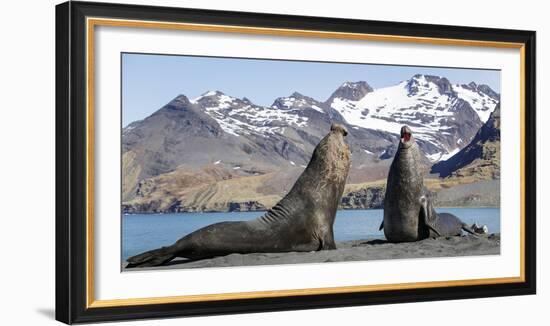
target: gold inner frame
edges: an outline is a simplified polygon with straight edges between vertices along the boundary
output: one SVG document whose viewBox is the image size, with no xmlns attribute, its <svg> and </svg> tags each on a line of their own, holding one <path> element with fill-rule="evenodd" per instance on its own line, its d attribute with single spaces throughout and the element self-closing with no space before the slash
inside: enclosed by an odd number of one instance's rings
<svg viewBox="0 0 550 326">
<path fill-rule="evenodd" d="M 87 155 L 86 168 L 87 172 L 86 189 L 87 195 L 86 236 L 86 307 L 91 308 L 176 303 L 241 299 L 296 296 L 393 290 L 498 284 L 525 282 L 525 44 L 521 43 L 487 41 L 389 35 L 335 32 L 325 31 L 240 26 L 186 23 L 114 19 L 86 17 L 86 70 L 87 86 L 86 114 L 87 122 Z M 343 39 L 385 42 L 400 42 L 422 44 L 506 48 L 519 49 L 520 57 L 520 198 L 520 277 L 511 277 L 421 282 L 372 285 L 297 289 L 192 295 L 101 300 L 96 300 L 94 294 L 94 104 L 94 36 L 95 26 L 107 26 L 213 32 L 235 33 L 293 37 Z"/>
</svg>

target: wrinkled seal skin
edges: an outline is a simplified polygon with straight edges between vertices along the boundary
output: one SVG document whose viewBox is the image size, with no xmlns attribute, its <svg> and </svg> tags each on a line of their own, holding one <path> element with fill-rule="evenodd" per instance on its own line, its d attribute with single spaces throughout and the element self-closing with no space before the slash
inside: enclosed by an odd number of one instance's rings
<svg viewBox="0 0 550 326">
<path fill-rule="evenodd" d="M 422 156 L 409 127 L 405 126 L 401 129 L 401 139 L 388 175 L 384 205 L 384 218 L 380 229 L 384 230 L 385 237 L 390 242 L 409 242 L 421 240 L 429 237 L 461 235 L 462 230 L 473 233 L 468 226 L 455 216 L 448 213 L 436 213 L 423 182 L 423 178 L 421 162 Z"/>
<path fill-rule="evenodd" d="M 336 249 L 333 232 L 333 225 L 337 208 L 342 195 L 350 166 L 350 150 L 344 139 L 348 131 L 341 125 L 333 124 L 328 135 L 323 138 L 315 149 L 308 165 L 287 195 L 263 216 L 252 221 L 223 222 L 210 225 L 186 235 L 170 246 L 149 251 L 129 258 L 127 267 L 140 267 L 161 265 L 177 257 L 183 257 L 191 259 L 199 259 L 236 253 L 307 251 Z"/>
</svg>

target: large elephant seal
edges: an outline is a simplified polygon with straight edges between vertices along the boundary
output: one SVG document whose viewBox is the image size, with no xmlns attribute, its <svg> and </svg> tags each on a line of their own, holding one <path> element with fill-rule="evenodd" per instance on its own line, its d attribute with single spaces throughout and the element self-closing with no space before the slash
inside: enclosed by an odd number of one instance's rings
<svg viewBox="0 0 550 326">
<path fill-rule="evenodd" d="M 424 186 L 421 162 L 422 158 L 419 148 L 409 126 L 403 126 L 401 130 L 400 142 L 388 175 L 384 205 L 384 218 L 380 228 L 384 230 L 385 238 L 391 242 L 408 242 L 421 240 L 429 237 L 462 235 L 462 230 L 475 234 L 472 230 L 456 216 L 448 213 L 436 213 L 427 190 Z"/>
<path fill-rule="evenodd" d="M 177 257 L 183 257 L 191 259 L 198 259 L 237 253 L 307 251 L 336 249 L 333 233 L 333 225 L 337 208 L 342 195 L 350 166 L 350 150 L 344 139 L 348 131 L 341 125 L 333 124 L 329 133 L 320 142 L 315 149 L 308 165 L 287 195 L 263 216 L 251 221 L 227 222 L 216 223 L 197 230 L 183 237 L 170 246 L 159 248 L 128 258 L 128 267 L 161 265 Z"/>
</svg>

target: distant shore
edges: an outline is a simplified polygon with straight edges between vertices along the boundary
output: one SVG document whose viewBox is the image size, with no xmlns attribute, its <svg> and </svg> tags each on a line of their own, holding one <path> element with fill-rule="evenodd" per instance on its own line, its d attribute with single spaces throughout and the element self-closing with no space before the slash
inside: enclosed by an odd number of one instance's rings
<svg viewBox="0 0 550 326">
<path fill-rule="evenodd" d="M 183 269 L 217 267 L 244 266 L 271 265 L 313 263 L 357 261 L 421 258 L 491 255 L 500 255 L 500 233 L 475 237 L 470 235 L 466 236 L 443 237 L 408 243 L 389 243 L 385 240 L 377 239 L 346 241 L 337 243 L 337 249 L 311 252 L 266 253 L 236 254 L 194 261 L 178 257 L 167 265 L 158 267 L 125 269 L 126 262 L 121 263 L 124 271 L 132 271 L 166 269 Z"/>
<path fill-rule="evenodd" d="M 126 215 L 138 215 L 149 214 L 153 215 L 172 214 L 184 214 L 189 213 L 193 214 L 208 213 L 222 213 L 253 212 L 264 213 L 269 209 L 262 209 L 260 210 L 256 210 L 234 211 L 223 211 L 219 210 L 219 211 L 215 210 L 209 211 L 199 211 L 177 212 L 169 212 L 171 211 L 166 212 L 162 211 L 163 212 L 151 212 L 147 211 L 143 212 L 121 212 L 121 214 Z M 448 208 L 477 208 L 481 209 L 486 208 L 500 208 L 499 205 L 492 206 L 488 205 L 484 206 L 462 205 L 464 206 L 449 206 L 439 207 L 443 209 Z M 354 208 L 339 208 L 339 210 L 347 210 L 351 211 L 358 210 L 383 209 L 383 207 L 379 207 L 363 208 L 358 207 Z"/>
<path fill-rule="evenodd" d="M 174 213 L 225 212 L 261 212 L 273 207 L 282 197 L 281 193 L 274 194 L 248 193 L 234 196 L 232 192 L 226 192 L 219 194 L 194 199 L 190 197 L 182 198 L 163 195 L 155 198 L 143 197 L 122 203 L 121 210 L 123 214 Z M 467 178 L 457 179 L 425 179 L 426 186 L 430 192 L 435 207 L 458 207 L 462 208 L 481 207 L 500 207 L 500 180 L 473 181 Z M 363 209 L 378 209 L 383 208 L 385 192 L 385 179 L 372 182 L 357 184 L 347 184 L 338 209 L 348 210 Z"/>
</svg>

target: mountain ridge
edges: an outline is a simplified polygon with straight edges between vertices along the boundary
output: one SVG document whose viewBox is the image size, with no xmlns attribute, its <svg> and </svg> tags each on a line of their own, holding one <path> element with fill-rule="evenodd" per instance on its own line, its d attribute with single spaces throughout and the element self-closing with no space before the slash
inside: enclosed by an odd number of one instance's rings
<svg viewBox="0 0 550 326">
<path fill-rule="evenodd" d="M 471 140 L 482 125 L 481 118 L 489 111 L 498 94 L 490 89 L 477 85 L 463 86 L 451 84 L 446 78 L 426 75 L 416 75 L 409 80 L 392 87 L 397 87 L 403 103 L 392 107 L 377 107 L 369 104 L 368 99 L 381 90 L 374 89 L 365 81 L 343 83 L 323 102 L 297 92 L 275 99 L 271 106 L 256 105 L 247 98 L 237 98 L 216 90 L 208 91 L 193 99 L 181 94 L 146 118 L 131 123 L 122 130 L 123 202 L 136 198 L 141 182 L 178 170 L 191 170 L 214 164 L 236 178 L 256 176 L 307 165 L 313 149 L 330 128 L 331 123 L 336 122 L 345 125 L 349 132 L 347 139 L 353 153 L 353 162 L 348 183 L 360 183 L 379 179 L 386 174 L 398 142 L 398 133 L 391 128 L 405 124 L 413 125 L 420 146 L 426 156 L 426 165 L 441 160 L 463 148 Z M 333 105 L 335 100 L 348 103 L 346 109 Z M 371 121 L 378 123 L 377 128 L 368 128 Z M 356 115 L 365 117 L 357 121 L 353 119 Z M 388 100 L 376 95 L 388 106 Z M 464 94 L 465 99 L 459 98 L 459 94 Z M 430 128 L 437 130 L 434 136 Z"/>
</svg>

